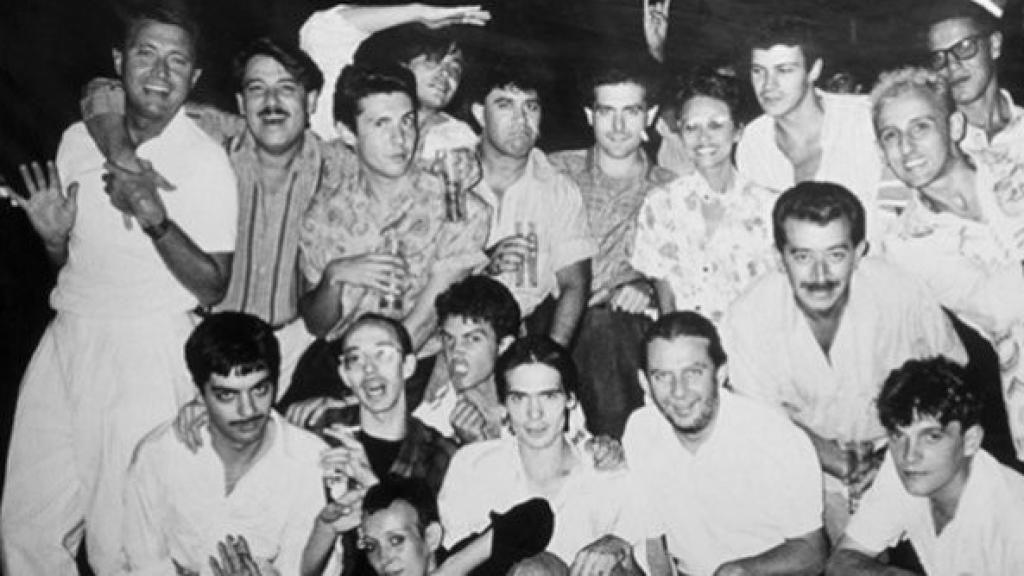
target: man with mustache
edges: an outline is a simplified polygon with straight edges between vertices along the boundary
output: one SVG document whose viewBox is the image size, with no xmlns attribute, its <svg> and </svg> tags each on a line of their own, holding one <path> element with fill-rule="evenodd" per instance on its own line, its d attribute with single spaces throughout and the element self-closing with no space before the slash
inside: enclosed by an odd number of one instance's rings
<svg viewBox="0 0 1024 576">
<path fill-rule="evenodd" d="M 982 400 L 974 394 L 962 368 L 943 358 L 909 361 L 887 378 L 878 398 L 878 413 L 889 437 L 890 448 L 874 485 L 869 489 L 830 560 L 827 574 L 836 576 L 884 574 L 894 576 L 916 574 L 888 566 L 878 555 L 901 539 L 910 540 L 927 574 L 1021 574 L 1024 570 L 1024 478 L 1001 464 L 980 446 L 987 424 L 983 418 Z"/>
<path fill-rule="evenodd" d="M 961 149 L 977 162 L 1008 160 L 1019 163 L 1024 161 L 1024 109 L 1015 104 L 1009 91 L 1001 88 L 997 69 L 1004 45 L 998 19 L 990 12 L 973 3 L 953 0 L 942 0 L 928 4 L 927 13 L 927 46 L 930 68 L 944 77 L 949 83 L 952 97 L 956 104 L 956 109 L 966 120 L 964 136 L 959 143 Z"/>
<path fill-rule="evenodd" d="M 126 484 L 123 540 L 124 572 L 146 574 L 207 574 L 212 562 L 227 574 L 235 563 L 251 566 L 264 576 L 298 574 L 310 527 L 324 505 L 320 456 L 326 446 L 319 438 L 288 423 L 272 409 L 280 364 L 280 350 L 271 326 L 254 316 L 235 312 L 220 312 L 207 317 L 194 331 L 185 346 L 185 358 L 210 420 L 204 444 L 195 453 L 176 439 L 170 421 L 148 434 L 137 447 Z"/>
<path fill-rule="evenodd" d="M 198 58 L 199 29 L 180 4 L 151 3 L 136 6 L 126 15 L 121 43 L 111 52 L 128 97 L 121 127 L 138 145 L 139 156 L 147 160 L 140 174 L 108 162 L 92 141 L 83 122 L 73 124 L 64 134 L 54 164 L 22 171 L 30 196 L 18 198 L 60 275 L 49 301 L 57 313 L 42 338 L 22 382 L 9 452 L 0 528 L 4 573 L 24 576 L 76 574 L 75 555 L 85 538 L 93 571 L 105 575 L 115 570 L 119 555 L 124 481 L 133 449 L 143 435 L 172 414 L 193 393 L 179 350 L 194 325 L 191 310 L 220 302 L 227 286 L 235 242 L 236 182 L 223 150 L 186 117 L 181 107 L 201 74 Z M 173 191 L 157 190 L 154 169 L 176 185 Z"/>
<path fill-rule="evenodd" d="M 541 93 L 547 83 L 542 62 L 524 55 L 492 53 L 490 60 L 484 63 L 471 111 L 482 131 L 479 151 L 484 177 L 475 191 L 493 210 L 488 246 L 490 261 L 485 271 L 505 284 L 515 296 L 530 333 L 543 333 L 565 347 L 571 344 L 588 299 L 591 279 L 591 260 L 598 249 L 591 235 L 580 191 L 571 179 L 559 171 L 535 145 L 540 135 L 542 110 Z"/>
<path fill-rule="evenodd" d="M 231 276 L 226 295 L 216 309 L 240 311 L 256 315 L 274 326 L 283 352 L 279 395 L 287 390 L 300 355 L 314 339 L 299 319 L 298 301 L 301 294 L 299 260 L 300 219 L 317 189 L 338 185 L 341 173 L 354 167 L 354 155 L 340 142 L 326 143 L 306 128 L 323 84 L 323 76 L 308 55 L 292 43 L 264 36 L 251 41 L 235 57 L 233 66 L 240 117 L 208 106 L 186 104 L 187 113 L 210 135 L 224 144 L 238 180 L 238 232 Z M 93 81 L 83 102 L 90 129 L 100 148 L 119 164 L 131 166 L 137 163 L 133 146 L 122 131 L 123 92 L 117 82 Z"/>
<path fill-rule="evenodd" d="M 856 495 L 871 478 L 879 462 L 876 456 L 886 436 L 872 404 L 888 372 L 909 359 L 942 355 L 964 364 L 967 355 L 948 318 L 926 289 L 881 260 L 866 257 L 864 209 L 855 195 L 837 184 L 806 181 L 782 193 L 773 209 L 773 233 L 783 269 L 761 278 L 731 306 L 724 321 L 723 338 L 730 357 L 730 379 L 734 389 L 782 410 L 810 436 L 825 474 L 826 526 L 834 537 L 840 533 L 849 511 L 848 495 Z M 864 458 L 853 460 L 847 449 Z"/>
<path fill-rule="evenodd" d="M 645 54 L 636 54 L 637 59 L 627 65 L 626 58 L 595 64 L 583 77 L 581 88 L 589 98 L 585 113 L 593 129 L 594 145 L 588 149 L 559 152 L 551 155 L 551 162 L 570 176 L 580 189 L 593 234 L 599 248 L 593 259 L 592 293 L 582 318 L 579 333 L 573 352 L 581 377 L 580 402 L 587 415 L 588 426 L 592 432 L 620 437 L 630 412 L 643 403 L 636 376 L 639 365 L 639 344 L 650 321 L 644 313 L 653 302 L 654 286 L 630 265 L 641 204 L 651 190 L 660 188 L 675 179 L 675 174 L 652 163 L 641 146 L 647 139 L 646 130 L 657 116 L 656 93 L 652 72 L 642 64 Z"/>
</svg>

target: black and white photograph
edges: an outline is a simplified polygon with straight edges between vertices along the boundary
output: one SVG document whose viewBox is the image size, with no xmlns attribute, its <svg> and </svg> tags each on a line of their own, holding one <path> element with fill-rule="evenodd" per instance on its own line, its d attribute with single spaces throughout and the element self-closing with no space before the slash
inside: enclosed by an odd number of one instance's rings
<svg viewBox="0 0 1024 576">
<path fill-rule="evenodd" d="M 1024 576 L 1024 105 L 1024 2 L 1015 0 L 458 0 L 7 0 L 0 13 L 0 576 Z"/>
</svg>

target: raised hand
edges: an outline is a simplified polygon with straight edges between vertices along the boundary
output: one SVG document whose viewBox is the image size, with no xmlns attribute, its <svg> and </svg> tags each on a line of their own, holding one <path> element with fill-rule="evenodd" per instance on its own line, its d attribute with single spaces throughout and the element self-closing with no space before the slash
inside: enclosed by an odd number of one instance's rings
<svg viewBox="0 0 1024 576">
<path fill-rule="evenodd" d="M 669 13 L 671 0 L 664 0 L 660 2 L 652 2 L 652 0 L 643 0 L 643 18 L 645 38 L 650 53 L 658 62 L 664 62 L 665 56 L 664 51 L 669 25 Z"/>
<path fill-rule="evenodd" d="M 490 20 L 491 16 L 489 11 L 482 9 L 482 5 L 470 5 L 451 7 L 429 6 L 423 5 L 420 19 L 421 23 L 431 28 L 438 28 L 450 25 L 458 24 L 482 26 Z"/>
<path fill-rule="evenodd" d="M 40 165 L 34 161 L 30 166 L 21 165 L 19 169 L 28 193 L 27 197 L 19 197 L 4 183 L 0 183 L 0 197 L 6 198 L 12 206 L 21 207 L 25 212 L 33 227 L 48 247 L 64 247 L 76 220 L 78 183 L 73 181 L 64 192 L 54 161 L 48 161 L 46 174 Z"/>
</svg>

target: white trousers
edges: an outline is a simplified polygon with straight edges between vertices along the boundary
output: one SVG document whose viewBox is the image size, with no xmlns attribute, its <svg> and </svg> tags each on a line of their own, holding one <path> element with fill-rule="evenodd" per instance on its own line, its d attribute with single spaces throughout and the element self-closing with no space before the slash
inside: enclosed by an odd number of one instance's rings
<svg viewBox="0 0 1024 576">
<path fill-rule="evenodd" d="M 194 325 L 188 314 L 138 318 L 96 319 L 60 312 L 48 326 L 27 369 L 20 390 L 7 465 L 7 473 L 0 514 L 0 547 L 3 553 L 3 572 L 15 576 L 60 576 L 77 574 L 74 558 L 84 533 L 91 566 L 99 576 L 116 573 L 121 567 L 122 496 L 125 476 L 136 444 L 146 432 L 175 415 L 180 405 L 196 394 L 184 362 L 183 346 Z"/>
</svg>

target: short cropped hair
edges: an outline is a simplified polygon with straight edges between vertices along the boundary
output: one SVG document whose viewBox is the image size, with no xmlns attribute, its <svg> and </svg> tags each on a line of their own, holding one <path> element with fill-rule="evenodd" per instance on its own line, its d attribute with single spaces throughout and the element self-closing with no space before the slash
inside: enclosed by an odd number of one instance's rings
<svg viewBox="0 0 1024 576">
<path fill-rule="evenodd" d="M 741 116 L 741 92 L 739 82 L 735 77 L 722 74 L 706 65 L 693 68 L 689 73 L 677 75 L 674 80 L 668 98 L 671 105 L 681 112 L 684 104 L 694 97 L 702 96 L 722 101 L 726 104 L 733 120 L 737 124 L 742 124 L 744 120 Z"/>
<path fill-rule="evenodd" d="M 947 20 L 963 18 L 971 20 L 981 33 L 990 33 L 999 30 L 1000 26 L 999 19 L 987 10 L 969 0 L 931 0 L 920 7 L 924 26 L 923 31 L 926 37 L 930 28 L 936 24 Z"/>
<path fill-rule="evenodd" d="M 414 111 L 419 107 L 415 79 L 411 71 L 397 64 L 376 66 L 367 66 L 349 65 L 343 69 L 337 81 L 333 105 L 334 120 L 341 122 L 354 133 L 358 133 L 356 119 L 361 111 L 361 103 L 364 98 L 378 94 L 402 93 L 410 98 Z"/>
<path fill-rule="evenodd" d="M 652 70 L 644 55 L 639 55 L 631 62 L 623 62 L 621 58 L 614 61 L 608 61 L 596 63 L 581 76 L 579 86 L 580 92 L 588 106 L 593 106 L 596 102 L 596 89 L 602 86 L 629 83 L 639 85 L 644 91 L 646 106 L 650 107 L 657 102 L 658 91 L 657 76 Z"/>
<path fill-rule="evenodd" d="M 676 311 L 660 316 L 656 322 L 648 328 L 643 339 L 643 349 L 640 356 L 641 364 L 646 373 L 648 367 L 646 349 L 656 339 L 661 339 L 669 341 L 686 336 L 703 338 L 709 341 L 708 351 L 710 358 L 715 368 L 721 367 L 728 359 L 715 325 L 709 319 L 694 311 Z"/>
<path fill-rule="evenodd" d="M 341 356 L 350 337 L 358 329 L 367 325 L 377 325 L 392 333 L 399 345 L 403 357 L 414 353 L 411 336 L 401 321 L 376 313 L 365 313 L 353 322 L 337 339 L 330 342 L 328 346 L 332 357 L 336 359 Z"/>
<path fill-rule="evenodd" d="M 307 92 L 318 92 L 322 89 L 324 82 L 323 74 L 308 54 L 295 43 L 267 36 L 263 36 L 248 43 L 234 58 L 232 69 L 234 78 L 239 90 L 243 89 L 246 68 L 250 60 L 256 56 L 265 56 L 273 59 L 281 65 Z"/>
<path fill-rule="evenodd" d="M 457 317 L 491 325 L 498 341 L 508 336 L 515 337 L 518 333 L 521 317 L 520 308 L 511 292 L 500 282 L 490 277 L 482 275 L 472 275 L 452 285 L 443 293 L 436 298 L 435 303 L 439 325 L 444 323 L 448 318 Z"/>
<path fill-rule="evenodd" d="M 865 210 L 859 199 L 851 192 L 841 185 L 829 182 L 804 181 L 789 189 L 779 196 L 772 211 L 773 235 L 776 248 L 781 252 L 786 245 L 785 222 L 790 219 L 808 221 L 824 226 L 833 221 L 846 218 L 850 226 L 851 241 L 855 247 L 865 239 Z"/>
<path fill-rule="evenodd" d="M 748 60 L 755 49 L 767 50 L 777 45 L 800 47 L 805 60 L 805 66 L 808 71 L 822 55 L 820 40 L 816 29 L 818 25 L 811 20 L 791 15 L 780 15 L 765 21 L 754 33 L 749 42 Z"/>
<path fill-rule="evenodd" d="M 899 427 L 905 427 L 922 418 L 933 418 L 944 426 L 954 421 L 959 422 L 963 431 L 981 422 L 982 402 L 976 393 L 967 385 L 965 368 L 941 356 L 922 360 L 917 359 L 909 360 L 889 374 L 883 385 L 877 400 L 877 408 L 881 423 L 891 433 Z"/>
<path fill-rule="evenodd" d="M 360 66 L 375 67 L 397 64 L 405 66 L 419 56 L 426 56 L 428 60 L 438 62 L 446 56 L 458 52 L 460 49 L 454 37 L 445 29 L 434 30 L 421 23 L 410 23 L 389 28 L 373 33 L 359 45 L 353 57 L 353 63 Z"/>
<path fill-rule="evenodd" d="M 481 61 L 470 90 L 472 102 L 483 103 L 493 90 L 513 88 L 523 91 L 535 91 L 543 102 L 543 96 L 548 90 L 552 82 L 551 72 L 543 60 L 529 55 L 491 54 L 481 56 Z"/>
<path fill-rule="evenodd" d="M 416 477 L 405 478 L 389 475 L 368 489 L 363 499 L 362 508 L 364 518 L 389 507 L 397 501 L 403 501 L 410 505 L 417 513 L 417 523 L 421 536 L 425 534 L 426 527 L 432 523 L 440 521 L 437 503 L 434 493 L 424 479 Z"/>
<path fill-rule="evenodd" d="M 884 103 L 913 90 L 917 90 L 929 97 L 939 107 L 943 120 L 955 111 L 956 107 L 946 79 L 939 73 L 919 67 L 904 67 L 895 70 L 884 72 L 880 75 L 870 95 L 872 107 L 872 119 L 876 129 L 879 113 Z"/>
<path fill-rule="evenodd" d="M 224 311 L 207 316 L 192 332 L 185 344 L 185 360 L 194 383 L 201 392 L 214 374 L 227 377 L 236 371 L 245 374 L 258 370 L 267 370 L 275 384 L 279 378 L 281 358 L 279 344 L 271 326 L 261 319 L 247 313 Z"/>
<path fill-rule="evenodd" d="M 120 12 L 123 25 L 122 47 L 126 49 L 141 27 L 147 22 L 154 22 L 178 27 L 185 31 L 190 40 L 193 60 L 197 67 L 201 61 L 202 52 L 200 27 L 194 11 L 190 7 L 187 0 L 139 0 L 126 4 Z"/>
<path fill-rule="evenodd" d="M 569 351 L 546 335 L 529 335 L 515 341 L 498 359 L 495 369 L 495 378 L 498 397 L 501 403 L 506 403 L 509 391 L 508 374 L 518 366 L 530 364 L 543 364 L 553 369 L 559 374 L 563 391 L 567 396 L 576 397 L 579 387 L 578 371 Z"/>
</svg>

